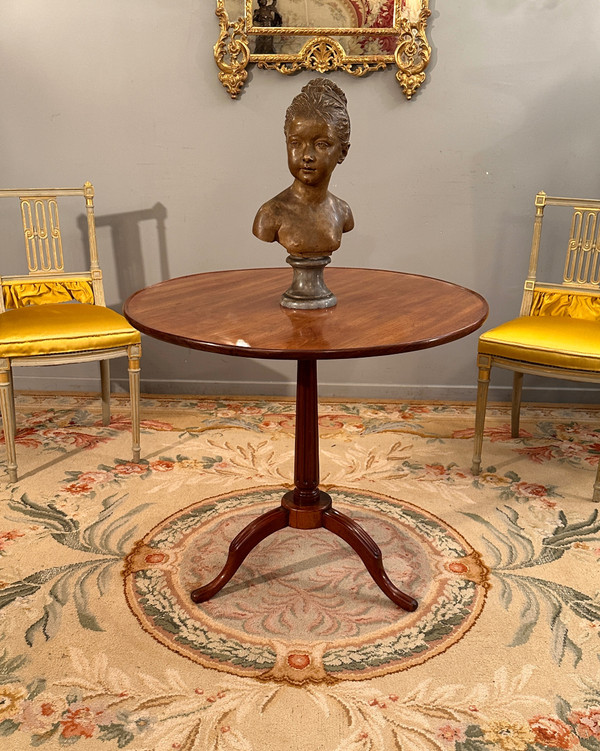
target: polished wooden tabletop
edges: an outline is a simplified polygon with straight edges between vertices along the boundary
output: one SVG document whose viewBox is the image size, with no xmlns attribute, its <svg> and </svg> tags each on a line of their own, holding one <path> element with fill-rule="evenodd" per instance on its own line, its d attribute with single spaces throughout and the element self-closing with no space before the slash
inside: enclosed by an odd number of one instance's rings
<svg viewBox="0 0 600 751">
<path fill-rule="evenodd" d="M 427 348 L 458 339 L 478 329 L 488 315 L 488 305 L 479 294 L 461 286 L 429 277 L 399 272 L 356 268 L 328 268 L 325 272 L 325 281 L 339 301 L 335 307 L 321 310 L 294 310 L 280 307 L 279 298 L 291 282 L 291 270 L 287 267 L 210 272 L 175 278 L 148 287 L 133 294 L 124 305 L 124 315 L 140 331 L 160 340 L 192 348 L 229 355 L 277 359 L 336 359 L 385 355 Z"/>
</svg>

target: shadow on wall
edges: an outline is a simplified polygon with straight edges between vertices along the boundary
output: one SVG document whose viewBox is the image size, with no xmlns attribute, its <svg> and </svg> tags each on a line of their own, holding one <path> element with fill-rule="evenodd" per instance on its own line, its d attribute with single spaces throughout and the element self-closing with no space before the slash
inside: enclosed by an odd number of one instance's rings
<svg viewBox="0 0 600 751">
<path fill-rule="evenodd" d="M 95 217 L 96 228 L 109 227 L 111 232 L 112 245 L 117 273 L 118 296 L 123 302 L 132 294 L 147 285 L 142 244 L 141 222 L 156 221 L 160 274 L 161 281 L 170 278 L 168 265 L 165 222 L 167 215 L 166 207 L 158 201 L 152 208 Z M 77 221 L 84 240 L 87 241 L 87 220 L 85 215 L 80 215 Z M 119 305 L 112 307 L 119 310 Z"/>
<path fill-rule="evenodd" d="M 107 306 L 122 314 L 122 303 L 133 293 L 147 286 L 147 277 L 142 235 L 142 223 L 150 221 L 156 224 L 156 242 L 158 249 L 158 272 L 161 281 L 170 278 L 167 253 L 166 232 L 167 209 L 162 203 L 157 202 L 152 208 L 135 211 L 95 216 L 96 229 L 109 228 L 116 275 L 117 296 L 120 302 Z M 124 359 L 111 361 L 111 382 L 127 384 L 127 365 Z M 81 214 L 76 220 L 83 239 L 87 244 L 87 217 Z M 107 265 L 100 260 L 101 269 Z"/>
</svg>

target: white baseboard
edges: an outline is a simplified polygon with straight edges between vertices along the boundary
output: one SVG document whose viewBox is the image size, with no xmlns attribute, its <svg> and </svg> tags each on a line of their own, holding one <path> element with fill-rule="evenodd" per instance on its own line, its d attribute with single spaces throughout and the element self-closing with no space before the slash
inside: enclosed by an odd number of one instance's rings
<svg viewBox="0 0 600 751">
<path fill-rule="evenodd" d="M 337 383 L 319 382 L 319 394 L 324 397 L 406 400 L 474 401 L 476 397 L 476 385 L 470 385 Z M 213 381 L 191 380 L 141 380 L 141 390 L 146 394 L 261 396 L 294 396 L 296 383 L 289 381 Z M 523 386 L 523 401 L 580 404 L 600 404 L 600 389 L 575 385 L 551 385 L 550 380 L 548 386 Z M 37 391 L 89 392 L 100 391 L 99 378 L 29 377 L 20 371 L 15 376 L 15 389 Z M 489 386 L 489 401 L 510 401 L 511 386 Z M 128 391 L 128 379 L 111 378 L 111 390 L 116 393 Z"/>
</svg>

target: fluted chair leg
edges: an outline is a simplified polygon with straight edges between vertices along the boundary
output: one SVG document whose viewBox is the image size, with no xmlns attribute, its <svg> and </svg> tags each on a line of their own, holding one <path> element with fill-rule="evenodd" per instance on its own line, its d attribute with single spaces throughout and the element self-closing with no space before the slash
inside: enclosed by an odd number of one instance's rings
<svg viewBox="0 0 600 751">
<path fill-rule="evenodd" d="M 10 361 L 6 359 L 0 359 L 0 410 L 2 418 L 5 441 L 7 460 L 7 470 L 9 482 L 13 483 L 17 481 L 17 469 L 15 439 L 16 428 L 14 399 L 14 395 L 12 383 L 12 375 Z"/>
<path fill-rule="evenodd" d="M 512 403 L 511 410 L 511 438 L 519 438 L 520 413 L 523 378 L 523 373 L 515 371 L 513 375 Z"/>
<path fill-rule="evenodd" d="M 473 458 L 472 463 L 472 473 L 476 475 L 480 474 L 482 447 L 485 419 L 491 366 L 489 358 L 480 356 L 478 364 L 478 385 L 477 394 Z"/>
<path fill-rule="evenodd" d="M 102 408 L 102 425 L 107 426 L 110 422 L 110 365 L 109 360 L 101 360 L 100 363 L 101 388 Z"/>
<path fill-rule="evenodd" d="M 592 501 L 596 503 L 600 503 L 600 463 L 599 463 L 595 478 L 593 489 Z"/>
<path fill-rule="evenodd" d="M 141 346 L 138 344 L 129 346 L 128 353 L 129 389 L 130 393 L 131 415 L 133 461 L 137 463 L 140 459 L 141 450 L 140 443 L 140 368 Z"/>
<path fill-rule="evenodd" d="M 14 386 L 12 364 L 8 371 L 10 394 L 10 403 L 12 418 L 12 424 L 14 427 L 14 434 L 16 437 L 16 424 L 17 426 L 16 417 L 16 411 L 14 391 Z"/>
</svg>

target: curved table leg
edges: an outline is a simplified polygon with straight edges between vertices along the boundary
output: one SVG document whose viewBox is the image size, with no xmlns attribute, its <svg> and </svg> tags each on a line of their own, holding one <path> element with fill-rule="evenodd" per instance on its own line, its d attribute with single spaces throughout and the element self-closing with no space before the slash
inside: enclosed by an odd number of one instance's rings
<svg viewBox="0 0 600 751">
<path fill-rule="evenodd" d="M 410 612 L 415 611 L 418 605 L 417 600 L 404 593 L 391 582 L 383 566 L 381 550 L 361 526 L 349 517 L 332 508 L 323 512 L 322 521 L 324 527 L 341 538 L 351 546 L 361 559 L 375 582 L 385 595 L 401 608 Z"/>
<path fill-rule="evenodd" d="M 251 550 L 269 535 L 284 528 L 288 525 L 288 511 L 281 506 L 265 513 L 250 523 L 236 535 L 230 545 L 227 560 L 221 572 L 209 583 L 195 589 L 191 592 L 191 598 L 194 603 L 199 603 L 209 599 L 223 588 L 235 573 Z"/>
</svg>

